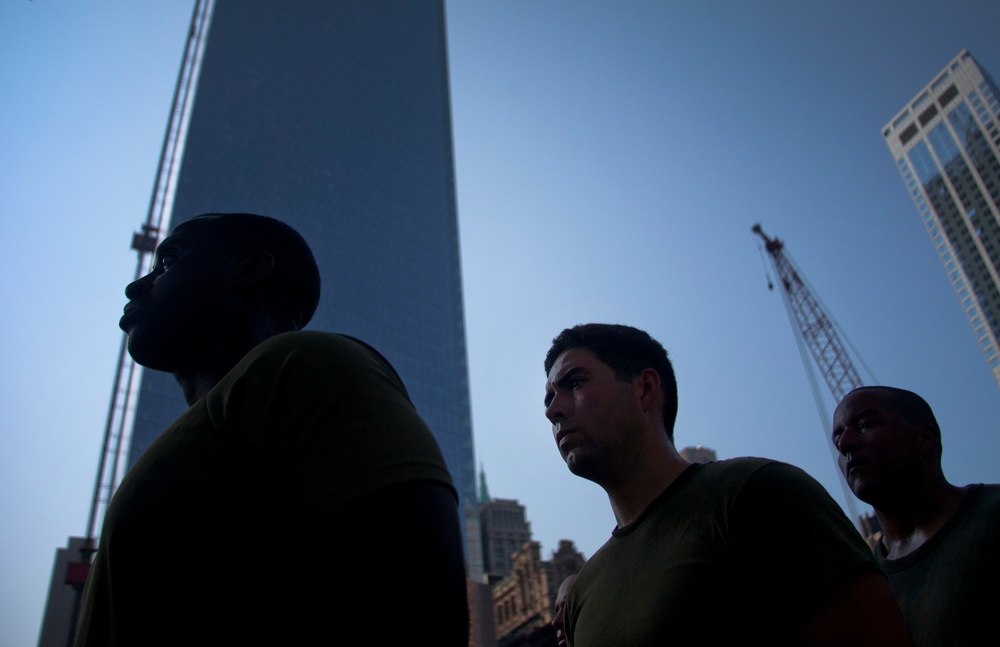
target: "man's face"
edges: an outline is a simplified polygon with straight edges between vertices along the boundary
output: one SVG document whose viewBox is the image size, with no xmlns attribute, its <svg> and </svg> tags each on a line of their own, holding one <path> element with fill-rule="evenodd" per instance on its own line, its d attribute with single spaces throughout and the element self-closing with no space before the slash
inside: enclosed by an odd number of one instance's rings
<svg viewBox="0 0 1000 647">
<path fill-rule="evenodd" d="M 159 370 L 173 371 L 191 368 L 224 324 L 222 316 L 229 301 L 227 288 L 234 262 L 211 241 L 211 227 L 206 223 L 192 221 L 180 225 L 158 246 L 153 271 L 127 286 L 125 293 L 129 300 L 118 325 L 128 334 L 128 351 L 138 364 Z"/>
<path fill-rule="evenodd" d="M 576 577 L 575 574 L 569 576 L 563 581 L 558 590 L 554 606 L 555 614 L 551 623 L 552 627 L 556 630 L 557 643 L 559 647 L 566 647 L 567 641 L 564 629 L 564 609 L 567 595 L 572 584 Z"/>
<path fill-rule="evenodd" d="M 898 402 L 890 393 L 876 389 L 862 389 L 848 394 L 836 408 L 833 421 L 832 440 L 838 451 L 838 462 L 848 484 L 859 499 L 871 503 L 879 498 L 887 488 L 897 487 L 907 481 L 902 477 L 911 472 L 918 453 L 917 445 L 920 428 L 908 419 Z"/>
<path fill-rule="evenodd" d="M 640 390 L 634 381 L 619 381 L 610 367 L 599 360 L 594 353 L 584 348 L 568 349 L 558 357 L 550 370 L 546 386 L 545 413 L 550 422 L 557 447 L 570 470 L 577 475 L 605 485 L 608 477 L 615 478 L 628 461 L 634 459 L 634 445 L 639 439 L 639 426 L 641 422 Z"/>
</svg>

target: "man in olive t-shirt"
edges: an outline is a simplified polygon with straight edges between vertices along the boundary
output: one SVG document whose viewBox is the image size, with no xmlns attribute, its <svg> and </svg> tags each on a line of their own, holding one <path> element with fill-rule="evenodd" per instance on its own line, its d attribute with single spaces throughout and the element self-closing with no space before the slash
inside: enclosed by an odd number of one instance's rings
<svg viewBox="0 0 1000 647">
<path fill-rule="evenodd" d="M 77 638 L 77 645 L 341 644 L 350 635 L 372 643 L 401 644 L 416 636 L 433 636 L 436 644 L 465 645 L 468 638 L 468 615 L 457 498 L 439 448 L 413 406 L 398 375 L 381 355 L 359 340 L 329 333 L 299 331 L 311 318 L 319 299 L 319 273 L 307 244 L 293 229 L 275 219 L 249 214 L 209 214 L 181 223 L 158 247 L 153 271 L 126 287 L 127 304 L 119 326 L 128 334 L 128 352 L 143 366 L 173 373 L 191 407 L 143 453 L 121 484 L 108 509 L 98 552 L 89 576 Z M 380 599 L 388 586 L 407 600 L 386 623 Z"/>
<path fill-rule="evenodd" d="M 677 453 L 672 440 L 678 397 L 673 369 L 662 346 L 644 331 L 623 325 L 587 324 L 564 330 L 554 341 L 546 357 L 546 411 L 556 444 L 570 471 L 601 486 L 607 493 L 617 524 L 612 537 L 582 568 L 565 602 L 564 625 L 570 647 L 683 644 L 707 641 L 722 644 L 905 645 L 910 643 L 887 583 L 862 539 L 823 488 L 798 468 L 766 459 L 743 458 L 692 466 Z"/>
</svg>

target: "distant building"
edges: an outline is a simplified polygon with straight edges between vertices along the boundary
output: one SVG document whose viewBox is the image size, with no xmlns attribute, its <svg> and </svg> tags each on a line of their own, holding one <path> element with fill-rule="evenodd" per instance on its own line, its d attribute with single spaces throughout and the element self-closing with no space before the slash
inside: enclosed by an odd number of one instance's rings
<svg viewBox="0 0 1000 647">
<path fill-rule="evenodd" d="M 546 572 L 547 568 L 540 558 L 540 544 L 536 541 L 528 541 L 513 555 L 511 572 L 500 581 L 493 585 L 493 596 L 497 633 L 501 638 L 500 643 L 504 645 L 504 637 L 509 635 L 529 633 L 550 623 L 553 616 L 550 592 L 550 578 Z"/>
<path fill-rule="evenodd" d="M 496 647 L 497 643 L 492 593 L 491 587 L 486 583 L 467 580 L 467 594 L 469 603 L 470 619 L 470 626 L 469 647 Z"/>
<path fill-rule="evenodd" d="M 539 542 L 529 540 L 513 555 L 511 572 L 492 586 L 496 631 L 499 638 L 498 647 L 538 647 L 556 645 L 555 633 L 550 624 L 554 616 L 555 597 L 559 586 L 568 575 L 578 572 L 585 561 L 583 555 L 577 551 L 572 541 L 562 539 L 548 562 L 540 558 L 541 548 Z"/>
<path fill-rule="evenodd" d="M 521 549 L 523 545 L 531 540 L 530 523 L 526 520 L 525 507 L 516 500 L 510 499 L 492 499 L 487 502 L 480 502 L 480 525 L 485 575 L 489 584 L 493 584 L 509 574 L 513 567 L 513 554 Z"/>
<path fill-rule="evenodd" d="M 84 537 L 70 537 L 67 548 L 57 549 L 38 645 L 42 647 L 64 647 L 71 642 L 79 612 L 80 593 L 85 583 L 87 568 L 92 551 L 89 543 Z"/>
<path fill-rule="evenodd" d="M 481 469 L 479 492 L 480 522 L 485 568 L 484 578 L 491 590 L 492 606 L 491 622 L 498 647 L 556 647 L 555 633 L 549 624 L 554 616 L 555 597 L 559 586 L 566 577 L 580 570 L 586 560 L 571 540 L 562 539 L 548 561 L 542 560 L 540 543 L 532 540 L 524 506 L 514 499 L 490 498 L 484 473 Z M 487 635 L 486 627 L 477 627 L 473 617 L 473 633 Z M 470 592 L 470 606 L 474 604 Z"/>
<path fill-rule="evenodd" d="M 882 530 L 877 517 L 870 513 L 867 513 L 859 517 L 861 532 L 869 546 L 873 548 L 878 543 L 882 536 Z"/>
<path fill-rule="evenodd" d="M 576 548 L 573 541 L 561 539 L 557 549 L 552 553 L 547 571 L 549 583 L 550 607 L 554 609 L 556 595 L 559 587 L 568 576 L 579 572 L 586 560 L 582 554 Z"/>
<path fill-rule="evenodd" d="M 996 84 L 967 50 L 963 50 L 921 90 L 883 129 L 882 134 L 934 247 L 943 265 L 995 379 L 1000 386 L 1000 124 L 1000 93 Z"/>
<path fill-rule="evenodd" d="M 715 450 L 699 445 L 691 447 L 685 447 L 679 451 L 680 456 L 691 463 L 700 463 L 709 462 L 717 460 L 717 456 Z"/>
</svg>

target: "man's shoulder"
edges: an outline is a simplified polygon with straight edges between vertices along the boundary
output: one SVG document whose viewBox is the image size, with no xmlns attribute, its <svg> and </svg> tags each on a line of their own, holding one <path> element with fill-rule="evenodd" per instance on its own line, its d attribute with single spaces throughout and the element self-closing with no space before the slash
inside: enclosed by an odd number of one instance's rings
<svg viewBox="0 0 1000 647">
<path fill-rule="evenodd" d="M 362 363 L 373 363 L 391 367 L 390 363 L 382 354 L 369 344 L 357 338 L 345 334 L 312 330 L 284 332 L 271 337 L 257 345 L 241 360 L 241 364 L 258 364 L 270 361 L 319 363 L 328 362 L 334 357 L 339 364 Z"/>
<path fill-rule="evenodd" d="M 784 464 L 772 459 L 760 457 L 747 456 L 725 459 L 703 463 L 706 469 L 719 472 L 752 472 L 765 466 L 772 464 Z"/>
<path fill-rule="evenodd" d="M 774 476 L 780 478 L 798 478 L 807 476 L 801 469 L 787 463 L 772 459 L 760 457 L 738 457 L 700 464 L 695 478 L 711 481 L 721 479 L 744 481 L 757 478 L 761 474 Z"/>
<path fill-rule="evenodd" d="M 976 487 L 980 490 L 978 495 L 983 501 L 985 503 L 992 506 L 996 506 L 1000 505 L 1000 484 L 977 484 L 970 487 Z"/>
<path fill-rule="evenodd" d="M 760 457 L 737 457 L 703 464 L 702 468 L 707 476 L 715 477 L 726 476 L 753 478 L 757 480 L 784 479 L 798 480 L 803 479 L 810 481 L 814 480 L 809 474 L 797 466 L 775 459 Z"/>
<path fill-rule="evenodd" d="M 976 483 L 965 486 L 965 494 L 958 508 L 940 533 L 943 535 L 948 533 L 952 526 L 974 524 L 988 528 L 993 532 L 1000 532 L 1000 484 L 991 484 Z"/>
<path fill-rule="evenodd" d="M 757 457 L 740 457 L 723 460 L 691 464 L 679 478 L 648 506 L 635 522 L 613 532 L 616 538 L 638 532 L 639 528 L 660 524 L 673 525 L 674 519 L 715 518 L 731 514 L 734 509 L 743 509 L 749 503 L 771 506 L 786 498 L 785 489 L 796 489 L 799 484 L 813 480 L 798 468 L 776 460 Z"/>
<path fill-rule="evenodd" d="M 343 334 L 317 331 L 295 331 L 275 335 L 260 343 L 245 355 L 235 367 L 211 390 L 216 399 L 228 399 L 234 390 L 266 393 L 271 397 L 284 393 L 293 401 L 299 401 L 312 393 L 326 399 L 331 384 L 344 393 L 352 393 L 365 388 L 381 393 L 398 392 L 408 399 L 402 379 L 388 360 L 372 347 L 358 339 Z"/>
<path fill-rule="evenodd" d="M 248 355 L 282 352 L 287 350 L 300 349 L 308 350 L 365 348 L 370 349 L 369 345 L 355 338 L 343 334 L 323 331 L 301 330 L 281 333 L 270 337 L 253 348 Z"/>
<path fill-rule="evenodd" d="M 694 481 L 700 485 L 692 489 L 691 496 L 707 501 L 716 500 L 730 519 L 739 518 L 752 525 L 773 516 L 773 523 L 779 523 L 781 518 L 801 516 L 797 521 L 804 523 L 807 517 L 819 523 L 830 523 L 846 527 L 857 534 L 839 506 L 817 480 L 799 467 L 777 460 L 754 457 L 744 457 L 703 464 Z"/>
<path fill-rule="evenodd" d="M 985 525 L 989 527 L 994 534 L 1000 533 L 1000 484 L 974 484 L 967 487 L 968 491 L 968 511 L 962 516 L 971 515 L 984 521 Z"/>
</svg>

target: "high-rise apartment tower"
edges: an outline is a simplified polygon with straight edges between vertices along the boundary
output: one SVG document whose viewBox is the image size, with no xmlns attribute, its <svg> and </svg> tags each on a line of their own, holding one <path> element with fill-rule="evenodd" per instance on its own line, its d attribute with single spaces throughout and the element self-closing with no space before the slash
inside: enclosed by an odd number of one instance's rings
<svg viewBox="0 0 1000 647">
<path fill-rule="evenodd" d="M 955 291 L 995 379 L 1000 386 L 1000 219 L 1000 93 L 996 84 L 968 51 L 963 50 L 884 127 L 883 136 Z"/>
<path fill-rule="evenodd" d="M 401 375 L 416 406 L 437 437 L 460 495 L 470 577 L 479 577 L 482 567 L 474 468 L 454 173 L 444 1 L 391 2 L 386 0 L 214 0 L 193 98 L 170 218 L 170 227 L 205 212 L 251 212 L 277 217 L 297 229 L 311 245 L 323 276 L 322 299 L 309 328 L 342 332 L 365 340 L 385 355 Z M 173 376 L 147 369 L 143 374 L 136 409 L 129 464 L 187 407 Z"/>
</svg>

